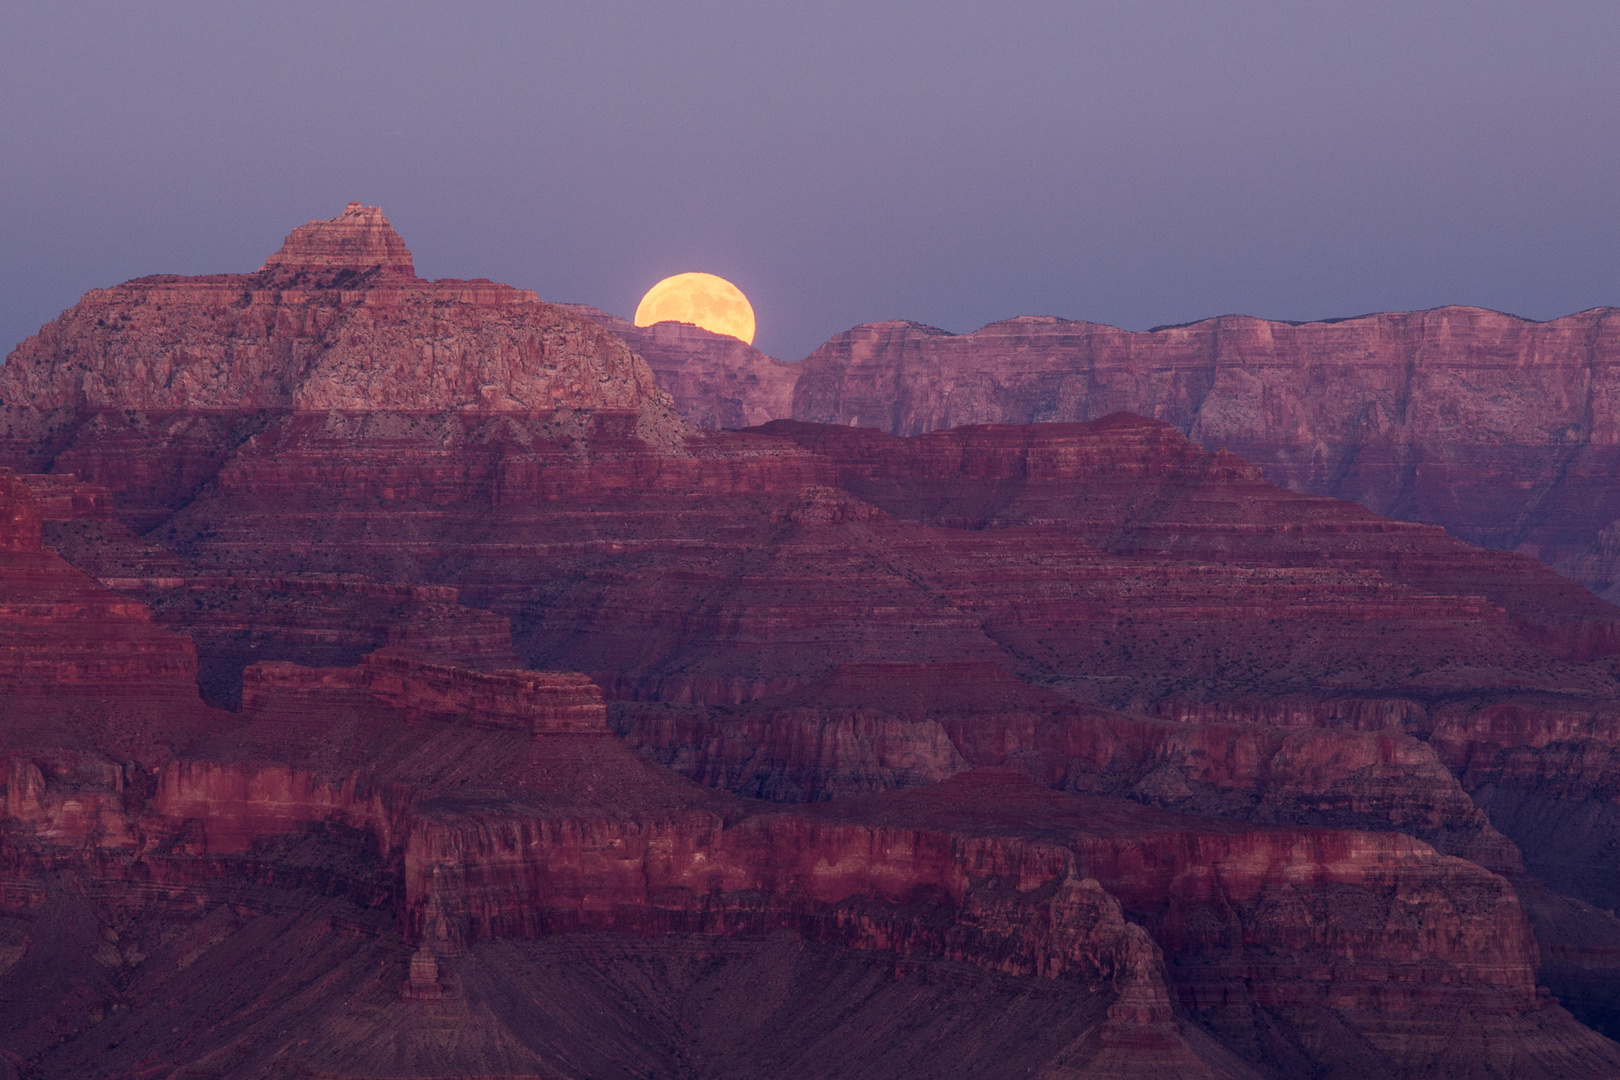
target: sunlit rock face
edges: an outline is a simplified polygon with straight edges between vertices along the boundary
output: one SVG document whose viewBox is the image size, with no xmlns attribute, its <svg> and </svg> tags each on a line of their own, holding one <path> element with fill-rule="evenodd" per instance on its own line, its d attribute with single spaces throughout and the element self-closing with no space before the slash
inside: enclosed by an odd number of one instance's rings
<svg viewBox="0 0 1620 1080">
<path fill-rule="evenodd" d="M 71 473 L 116 491 L 120 518 L 143 530 L 195 496 L 235 448 L 290 414 L 338 415 L 538 416 L 566 412 L 624 412 L 663 438 L 678 438 L 682 428 L 645 362 L 594 323 L 536 299 L 534 293 L 487 281 L 427 281 L 414 277 L 404 245 L 375 208 L 351 208 L 336 219 L 302 226 L 257 274 L 144 278 L 90 294 L 11 353 L 0 375 L 0 459 L 24 471 Z"/>
<path fill-rule="evenodd" d="M 273 410 L 538 412 L 559 409 L 640 409 L 663 400 L 649 369 L 614 337 L 561 309 L 540 302 L 533 293 L 486 281 L 416 279 L 408 250 L 378 209 L 353 206 L 331 221 L 302 225 L 257 273 L 198 277 L 156 276 L 93 292 L 13 352 L 0 372 L 5 433 L 14 449 L 43 440 L 54 446 L 84 424 L 129 426 L 128 414 L 245 414 Z"/>
<path fill-rule="evenodd" d="M 795 390 L 795 416 L 824 422 L 857 422 L 906 434 L 969 423 L 1086 419 L 1120 409 L 1165 419 L 1204 445 L 1226 447 L 1265 468 L 1267 477 L 1288 486 L 1356 500 L 1381 513 L 1442 522 L 1468 540 L 1505 548 L 1529 543 L 1556 560 L 1572 542 L 1557 530 L 1599 528 L 1620 513 L 1610 494 L 1593 487 L 1620 441 L 1610 410 L 1593 407 L 1615 397 L 1620 325 L 1611 309 L 1598 309 L 1542 324 L 1476 308 L 1451 307 L 1295 325 L 1233 315 L 1140 334 L 1060 319 L 1013 318 L 961 336 L 900 324 L 873 324 L 836 337 L 811 356 Z M 900 377 L 901 393 L 875 394 L 886 375 Z"/>
<path fill-rule="evenodd" d="M 1620 510 L 1601 478 L 1611 474 L 1620 434 L 1603 402 L 1616 397 L 1620 328 L 1613 309 L 1598 309 L 1542 324 L 1476 308 L 1451 307 L 1422 312 L 1381 314 L 1331 322 L 1289 324 L 1232 315 L 1143 333 L 1053 318 L 1014 318 L 962 336 L 904 323 L 869 324 L 835 337 L 809 357 L 795 388 L 794 415 L 805 420 L 874 426 L 904 435 L 971 423 L 1088 419 L 1119 409 L 1164 419 L 1205 446 L 1223 446 L 1262 466 L 1268 478 L 1289 487 L 1358 501 L 1381 514 L 1439 522 L 1469 541 L 1508 548 L 1524 545 L 1556 563 L 1579 553 Z"/>
<path fill-rule="evenodd" d="M 685 417 L 705 427 L 720 429 L 743 428 L 791 415 L 793 389 L 798 373 L 798 366 L 772 358 L 743 340 L 683 322 L 660 322 L 643 327 L 590 306 L 573 304 L 562 306 L 601 325 L 630 346 L 653 369 L 660 387 L 669 392 Z"/>
<path fill-rule="evenodd" d="M 1617 585 L 1615 544 L 1601 532 L 1620 518 L 1620 498 L 1611 480 L 1620 464 L 1620 430 L 1613 421 L 1620 388 L 1620 318 L 1608 307 L 1541 323 L 1467 306 L 1300 324 L 1230 315 L 1143 333 L 1058 318 L 1016 317 L 961 335 L 903 320 L 866 324 L 835 336 L 795 367 L 791 403 L 784 404 L 774 381 L 749 384 L 723 351 L 672 350 L 659 373 L 686 414 L 706 418 L 721 408 L 912 435 L 969 424 L 1092 420 L 1119 409 L 1165 420 L 1207 448 L 1227 448 L 1262 467 L 1266 478 L 1294 489 L 1356 501 L 1381 514 L 1436 523 L 1469 542 L 1532 553 L 1600 593 Z M 687 371 L 728 371 L 725 380 L 689 378 Z"/>
<path fill-rule="evenodd" d="M 415 278 L 411 254 L 380 209 L 351 202 L 340 215 L 327 221 L 314 220 L 293 230 L 279 250 L 267 258 L 259 272 L 281 267 L 289 271 L 351 270 L 360 271 L 378 269 Z"/>
</svg>

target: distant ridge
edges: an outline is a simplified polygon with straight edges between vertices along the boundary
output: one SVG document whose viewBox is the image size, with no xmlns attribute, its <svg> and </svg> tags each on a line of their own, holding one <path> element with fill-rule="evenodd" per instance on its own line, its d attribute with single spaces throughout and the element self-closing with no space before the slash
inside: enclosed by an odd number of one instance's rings
<svg viewBox="0 0 1620 1080">
<path fill-rule="evenodd" d="M 1004 320 L 959 336 L 900 320 L 863 324 L 834 337 L 801 362 L 753 383 L 734 357 L 719 380 L 716 355 L 691 346 L 664 352 L 656 341 L 633 340 L 685 414 L 703 422 L 718 412 L 721 384 L 730 413 L 870 427 L 905 436 L 970 424 L 1087 421 L 1121 410 L 1163 419 L 1207 448 L 1227 448 L 1262 466 L 1268 479 L 1294 489 L 1356 501 L 1381 514 L 1438 524 L 1471 543 L 1532 554 L 1603 595 L 1620 598 L 1620 320 L 1615 308 L 1596 308 L 1544 322 L 1477 307 L 1452 307 L 1294 322 L 1228 315 L 1134 332 L 1085 321 L 1027 317 Z"/>
</svg>

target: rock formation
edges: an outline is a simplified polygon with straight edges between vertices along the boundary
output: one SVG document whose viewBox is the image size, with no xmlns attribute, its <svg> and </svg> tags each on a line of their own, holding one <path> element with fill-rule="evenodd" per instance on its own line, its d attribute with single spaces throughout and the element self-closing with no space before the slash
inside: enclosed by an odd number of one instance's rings
<svg viewBox="0 0 1620 1080">
<path fill-rule="evenodd" d="M 606 711 L 599 688 L 582 675 L 519 671 L 478 672 L 391 649 L 368 654 L 360 665 L 352 668 L 312 669 L 285 663 L 255 664 L 244 672 L 243 704 L 247 709 L 263 708 L 269 701 L 286 694 L 354 691 L 385 703 L 415 723 L 429 718 L 523 731 L 536 735 L 606 734 Z"/>
<path fill-rule="evenodd" d="M 276 268 L 292 272 L 333 270 L 366 272 L 374 269 L 415 279 L 411 253 L 378 208 L 351 202 L 340 215 L 328 221 L 313 220 L 289 233 L 281 249 L 271 255 L 260 268 L 261 273 Z"/>
<path fill-rule="evenodd" d="M 83 821 L 94 772 L 12 764 L 7 855 L 15 885 L 46 884 L 69 869 L 91 885 L 91 919 L 118 935 L 102 965 L 132 982 L 174 979 L 175 945 L 155 934 L 155 914 L 204 971 L 286 929 L 285 908 L 323 910 L 329 930 L 296 932 L 318 950 L 271 987 L 250 972 L 236 980 L 274 1002 L 276 1021 L 186 1013 L 185 1058 L 204 1068 L 275 1056 L 308 1068 L 346 1053 L 375 1069 L 396 1047 L 367 1030 L 412 1016 L 420 1001 L 454 1001 L 473 1046 L 450 1057 L 462 1062 L 516 1041 L 541 1076 L 567 1062 L 555 1046 L 526 1040 L 498 1000 L 524 984 L 492 977 L 530 939 L 573 938 L 594 951 L 611 934 L 661 935 L 675 953 L 703 957 L 710 939 L 767 942 L 780 933 L 873 956 L 888 979 L 961 980 L 956 964 L 1024 1024 L 1029 1012 L 988 976 L 1056 984 L 1095 1029 L 993 1065 L 971 1055 L 940 1075 L 1007 1075 L 1060 1060 L 1083 1076 L 1150 1067 L 1168 1057 L 1205 1076 L 1285 1075 L 1357 1054 L 1363 1066 L 1398 1076 L 1470 1069 L 1488 1056 L 1486 1040 L 1521 1047 L 1523 1075 L 1599 1075 L 1620 1065 L 1620 1050 L 1579 1027 L 1535 988 L 1536 948 L 1511 884 L 1480 867 L 1394 833 L 1245 826 L 1099 796 L 1056 792 L 1007 769 L 980 769 L 926 788 L 785 810 L 688 793 L 611 738 L 482 728 L 405 710 L 343 675 L 257 681 L 247 709 L 181 758 L 156 767 L 140 796 L 115 773 L 94 830 Z M 103 1017 L 35 1061 L 52 1073 L 82 1061 L 151 1062 L 157 1027 L 177 1014 L 112 988 L 56 980 L 44 986 L 92 994 L 86 1014 Z M 350 1023 L 289 1038 L 283 1017 L 324 1000 L 313 986 L 342 979 L 351 940 L 393 938 L 392 954 L 366 950 L 387 997 L 354 988 L 368 1004 L 338 1006 Z M 47 922 L 51 901 L 18 913 L 29 943 L 70 951 L 76 940 Z M 57 1028 L 79 1027 L 56 1002 Z M 1460 1017 L 1480 1041 L 1456 1038 Z M 409 674 L 398 657 L 385 670 Z"/>
<path fill-rule="evenodd" d="M 160 629 L 143 606 L 99 585 L 42 545 L 42 520 L 28 487 L 10 472 L 0 468 L 0 686 L 10 693 L 56 697 L 73 692 L 96 696 L 125 693 L 185 698 L 193 693 L 197 674 L 197 653 L 190 640 Z"/>
<path fill-rule="evenodd" d="M 790 416 L 798 367 L 769 356 L 741 340 L 687 323 L 661 322 L 643 328 L 587 305 L 560 305 L 608 329 L 648 362 L 662 388 L 669 392 L 687 418 L 707 428 L 740 428 Z"/>
<path fill-rule="evenodd" d="M 16 351 L 1 372 L 0 607 L 0 740 L 6 781 L 0 869 L 0 1066 L 27 1075 L 559 1076 L 1604 1077 L 1619 1075 L 1620 925 L 1613 917 L 1620 611 L 1533 560 L 1265 481 L 1262 466 L 1189 440 L 1172 421 L 1115 413 L 1088 423 L 973 425 L 911 437 L 794 420 L 716 432 L 676 416 L 645 360 L 587 318 L 492 282 L 423 282 L 379 211 L 354 208 L 297 230 L 256 275 L 147 279 L 92 294 Z M 787 385 L 737 353 L 716 424 L 749 422 L 748 395 Z M 696 353 L 698 338 L 665 326 L 647 340 Z"/>
<path fill-rule="evenodd" d="M 0 371 L 0 438 L 4 459 L 31 471 L 70 472 L 116 491 L 122 519 L 142 530 L 165 518 L 209 481 L 229 451 L 291 413 L 524 415 L 561 409 L 646 411 L 649 423 L 676 425 L 647 365 L 593 323 L 538 301 L 533 293 L 486 281 L 425 281 L 414 277 L 404 244 L 375 208 L 351 208 L 334 221 L 302 226 L 257 274 L 183 278 L 156 276 L 93 292 L 17 348 Z"/>
<path fill-rule="evenodd" d="M 1230 315 L 1141 333 L 1057 318 L 1014 318 L 960 336 L 903 320 L 866 324 L 834 337 L 794 368 L 791 409 L 782 409 L 777 368 L 759 361 L 757 397 L 736 396 L 751 387 L 729 352 L 667 352 L 658 374 L 685 414 L 706 419 L 722 411 L 868 427 L 906 436 L 970 424 L 1092 420 L 1122 410 L 1165 420 L 1203 446 L 1228 449 L 1261 467 L 1267 479 L 1291 489 L 1357 501 L 1379 514 L 1438 524 L 1470 543 L 1533 554 L 1601 594 L 1620 582 L 1615 540 L 1604 533 L 1620 516 L 1611 479 L 1620 465 L 1620 430 L 1611 419 L 1620 389 L 1620 321 L 1609 307 L 1540 323 L 1477 308 L 1448 308 L 1297 324 Z"/>
</svg>

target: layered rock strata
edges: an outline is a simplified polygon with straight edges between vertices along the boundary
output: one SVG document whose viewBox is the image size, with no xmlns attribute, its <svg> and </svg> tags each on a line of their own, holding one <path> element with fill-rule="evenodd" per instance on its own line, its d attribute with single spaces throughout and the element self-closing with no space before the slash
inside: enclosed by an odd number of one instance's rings
<svg viewBox="0 0 1620 1080">
<path fill-rule="evenodd" d="M 791 408 L 782 407 L 775 366 L 758 361 L 756 397 L 726 349 L 667 351 L 660 376 L 686 414 L 707 419 L 723 411 L 867 427 L 904 436 L 974 424 L 1092 420 L 1122 410 L 1165 420 L 1203 446 L 1228 449 L 1261 466 L 1267 478 L 1291 489 L 1358 501 L 1379 514 L 1434 523 L 1469 542 L 1532 553 L 1601 594 L 1616 586 L 1614 542 L 1605 532 L 1620 515 L 1610 480 L 1620 462 L 1620 438 L 1612 421 L 1620 331 L 1614 308 L 1599 308 L 1542 324 L 1474 307 L 1447 308 L 1297 324 L 1230 315 L 1142 333 L 1057 318 L 1014 318 L 959 335 L 904 320 L 866 324 L 836 336 L 794 367 Z M 616 332 L 623 320 L 599 319 Z"/>
<path fill-rule="evenodd" d="M 1096 709 L 1016 679 L 996 665 L 958 663 L 938 665 L 859 664 L 842 666 L 817 685 L 729 710 L 627 703 L 615 707 L 615 727 L 644 755 L 701 783 L 781 802 L 818 801 L 872 791 L 927 786 L 977 767 L 1016 768 L 1044 786 L 1245 821 L 1401 831 L 1499 872 L 1518 875 L 1525 870 L 1516 847 L 1492 827 L 1429 745 L 1395 727 L 1376 730 L 1171 722 Z"/>
<path fill-rule="evenodd" d="M 426 281 L 413 276 L 409 253 L 378 210 L 352 207 L 340 217 L 298 229 L 258 273 L 184 278 L 160 275 L 93 292 L 20 345 L 0 370 L 0 457 L 23 468 L 78 476 L 116 491 L 121 518 L 143 531 L 195 496 L 233 450 L 288 413 L 374 412 L 507 414 L 566 409 L 661 410 L 665 400 L 646 364 L 595 324 L 538 300 L 533 293 L 486 281 Z"/>
<path fill-rule="evenodd" d="M 840 662 L 988 660 L 1109 707 L 1241 697 L 1430 697 L 1492 686 L 1613 692 L 1613 673 L 1589 662 L 1615 648 L 1615 610 L 1524 557 L 1473 550 L 1431 528 L 1393 523 L 1351 506 L 1288 493 L 1248 477 L 1242 465 L 1196 449 L 1162 424 L 1130 418 L 1047 430 L 966 429 L 921 445 L 823 427 L 687 437 L 677 453 L 638 438 L 633 417 L 601 415 L 520 423 L 446 418 L 423 430 L 294 418 L 239 450 L 205 494 L 172 519 L 174 549 L 210 573 L 363 574 L 375 580 L 454 586 L 460 599 L 509 617 L 525 665 L 591 672 L 611 696 L 714 703 L 745 701 L 819 678 Z M 959 491 L 942 505 L 931 498 L 961 472 Z M 863 452 L 889 456 L 876 472 L 858 464 Z"/>
<path fill-rule="evenodd" d="M 611 740 L 564 735 L 555 743 L 499 723 L 482 732 L 443 706 L 446 689 L 469 688 L 476 713 L 506 717 L 528 709 L 529 685 L 390 653 L 353 672 L 257 668 L 244 715 L 149 774 L 97 756 L 11 756 L 3 860 L 27 959 L 40 941 L 61 951 L 82 939 L 40 920 L 65 909 L 47 890 L 66 872 L 90 883 L 89 923 L 122 927 L 103 965 L 137 979 L 151 954 L 174 959 L 150 928 L 175 908 L 224 912 L 238 925 L 264 920 L 278 905 L 311 906 L 322 893 L 334 919 L 391 907 L 404 938 L 387 970 L 403 971 L 396 1007 L 465 998 L 456 965 L 490 941 L 599 930 L 757 937 L 775 932 L 907 958 L 914 972 L 942 962 L 1066 983 L 1070 994 L 1111 996 L 1092 1039 L 1078 1038 L 1059 1055 L 1086 1076 L 1135 1071 L 1169 1058 L 1200 1076 L 1251 1076 L 1242 1058 L 1282 1072 L 1339 1060 L 1353 1042 L 1365 1066 L 1397 1076 L 1470 1068 L 1485 1050 L 1450 1035 L 1455 1016 L 1527 1050 L 1522 1075 L 1602 1075 L 1616 1053 L 1535 993 L 1535 948 L 1510 887 L 1484 870 L 1397 836 L 1313 829 L 1251 829 L 1105 798 L 1052 792 L 1010 771 L 976 771 L 908 796 L 845 801 L 812 813 L 709 804 L 661 779 Z M 141 1028 L 142 1005 L 70 966 L 49 977 L 18 960 L 19 972 L 54 1009 L 58 1051 L 18 1040 L 43 1076 L 82 1052 L 76 1044 L 109 1018 Z M 241 1024 L 204 1027 L 201 1047 L 146 1039 L 148 1064 L 182 1054 L 251 1055 Z M 185 966 L 233 936 L 204 929 Z M 412 984 L 425 952 L 434 964 L 436 995 Z M 279 1051 L 297 1062 L 338 1048 L 304 1044 Z M 1322 1031 L 1318 1015 L 1330 1007 L 1347 1034 Z M 1235 918 L 1244 944 L 1236 959 L 1223 921 Z"/>
<path fill-rule="evenodd" d="M 308 664 L 351 665 L 370 652 L 389 646 L 424 652 L 455 663 L 489 669 L 517 667 L 506 618 L 460 604 L 454 587 L 376 581 L 352 573 L 316 575 L 212 572 L 202 569 L 152 539 L 139 537 L 117 518 L 109 491 L 71 476 L 31 474 L 21 478 L 37 505 L 46 544 L 105 586 L 144 603 L 159 625 L 182 626 L 201 654 L 197 680 L 208 700 L 234 708 L 241 700 L 241 672 L 246 665 L 294 657 Z"/>
<path fill-rule="evenodd" d="M 800 368 L 772 357 L 732 336 L 714 333 L 692 324 L 663 321 L 644 328 L 590 306 L 569 304 L 561 306 L 604 327 L 647 361 L 661 388 L 668 391 L 685 417 L 707 428 L 737 429 L 792 415 L 793 392 Z"/>
<path fill-rule="evenodd" d="M 244 672 L 243 704 L 248 709 L 262 708 L 273 696 L 287 693 L 360 691 L 404 713 L 411 722 L 434 718 L 485 726 L 523 730 L 535 735 L 607 733 L 606 709 L 599 689 L 583 675 L 517 671 L 479 672 L 396 651 L 370 653 L 357 668 L 310 669 L 287 663 L 256 664 Z"/>
<path fill-rule="evenodd" d="M 41 693 L 6 696 L 6 827 L 0 831 L 0 1046 L 35 1074 L 297 1071 L 366 1076 L 797 1074 L 869 1049 L 872 1076 L 929 1075 L 1615 1076 L 1620 1057 L 1538 990 L 1538 971 L 1598 1024 L 1615 992 L 1603 893 L 1607 711 L 1616 700 L 1620 613 L 1524 556 L 1472 549 L 1439 531 L 1267 484 L 1249 461 L 1194 445 L 1164 421 L 1116 415 L 1088 424 L 970 427 L 913 438 L 814 423 L 707 432 L 675 417 L 644 362 L 593 323 L 492 282 L 421 282 L 379 213 L 356 209 L 299 230 L 258 274 L 142 281 L 92 295 L 20 350 L 0 375 L 5 459 L 35 478 L 5 491 L 16 557 L 43 566 L 46 541 L 76 564 L 86 622 L 135 624 L 200 659 L 163 676 L 164 705 L 136 682 L 69 696 L 31 668 Z M 18 587 L 21 635 L 66 616 Z M 965 1019 L 959 1054 L 941 1057 L 935 1005 Z M 177 704 L 195 683 L 241 712 Z M 1513 847 L 1561 826 L 1576 843 Z"/>
<path fill-rule="evenodd" d="M 267 259 L 260 272 L 280 267 L 295 271 L 318 271 L 328 269 L 364 271 L 374 269 L 415 278 L 412 255 L 378 208 L 351 201 L 335 219 L 312 220 L 289 234 L 281 248 Z"/>
<path fill-rule="evenodd" d="M 197 652 L 189 640 L 158 627 L 143 606 L 96 583 L 42 545 L 42 520 L 28 486 L 6 470 L 0 468 L 0 688 L 9 693 L 185 695 L 193 691 L 197 670 Z"/>
<path fill-rule="evenodd" d="M 121 831 L 100 824 L 94 862 L 51 782 L 24 781 L 6 853 L 12 873 L 77 867 L 129 928 L 150 903 L 211 906 L 255 876 L 393 910 L 405 937 L 385 970 L 406 987 L 392 1009 L 468 993 L 457 973 L 491 941 L 606 931 L 767 939 L 773 931 L 901 958 L 896 977 L 948 963 L 1064 984 L 1082 1009 L 1095 994 L 1108 1003 L 1095 1039 L 1065 1049 L 1081 1076 L 1177 1058 L 1211 1077 L 1317 1069 L 1354 1049 L 1368 1073 L 1407 1076 L 1472 1070 L 1486 1046 L 1455 1038 L 1457 1019 L 1521 1048 L 1519 1075 L 1599 1075 L 1620 1065 L 1620 1051 L 1578 1027 L 1535 989 L 1536 948 L 1511 887 L 1485 870 L 1403 837 L 1336 830 L 1253 828 L 1043 788 L 1008 770 L 978 770 L 923 790 L 835 802 L 817 810 L 773 810 L 683 797 L 614 742 L 412 720 L 382 698 L 315 675 L 299 687 L 266 686 L 238 728 L 217 737 L 204 760 L 175 761 L 161 769 L 148 801 L 125 796 Z M 309 846 L 277 856 L 274 837 L 342 836 L 345 828 L 369 834 L 377 881 L 342 843 L 311 865 Z M 326 772 L 333 737 L 365 740 L 374 771 L 342 777 Z M 438 996 L 415 984 L 429 957 Z M 225 1054 L 232 1039 L 223 1028 L 210 1045 Z M 324 1048 L 287 1050 L 296 1061 Z"/>
<path fill-rule="evenodd" d="M 1119 409 L 1164 419 L 1202 445 L 1229 449 L 1263 468 L 1268 478 L 1289 488 L 1358 501 L 1379 514 L 1438 523 L 1468 542 L 1534 553 L 1567 573 L 1620 509 L 1609 490 L 1620 444 L 1604 403 L 1614 398 L 1620 330 L 1613 309 L 1598 309 L 1542 324 L 1476 308 L 1450 307 L 1295 325 L 1232 315 L 1140 334 L 1060 319 L 1015 318 L 960 337 L 906 323 L 870 324 L 834 338 L 810 357 L 794 389 L 795 418 L 879 427 L 903 435 L 973 423 L 1092 419 Z"/>
</svg>

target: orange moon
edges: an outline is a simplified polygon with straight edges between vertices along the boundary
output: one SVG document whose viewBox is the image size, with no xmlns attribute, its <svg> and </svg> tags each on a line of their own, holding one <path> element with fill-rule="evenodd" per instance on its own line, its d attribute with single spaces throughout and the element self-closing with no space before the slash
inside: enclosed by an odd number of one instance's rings
<svg viewBox="0 0 1620 1080">
<path fill-rule="evenodd" d="M 754 311 L 743 292 L 726 279 L 707 273 L 689 272 L 665 278 L 650 289 L 639 304 L 634 317 L 634 325 L 641 327 L 664 321 L 689 322 L 714 333 L 729 335 L 751 344 L 756 328 Z"/>
</svg>

